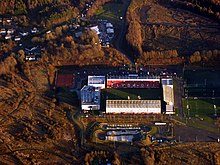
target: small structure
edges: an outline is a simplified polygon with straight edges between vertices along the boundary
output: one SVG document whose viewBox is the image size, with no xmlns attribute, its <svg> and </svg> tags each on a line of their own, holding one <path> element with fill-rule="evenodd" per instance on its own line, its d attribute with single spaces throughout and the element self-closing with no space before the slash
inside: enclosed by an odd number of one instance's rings
<svg viewBox="0 0 220 165">
<path fill-rule="evenodd" d="M 35 26 L 32 30 L 31 28 L 31 33 L 34 34 L 39 32 L 39 31 Z"/>
<path fill-rule="evenodd" d="M 26 55 L 25 58 L 26 61 L 36 61 L 37 59 L 37 57 L 33 54 L 29 54 L 31 55 Z"/>
<path fill-rule="evenodd" d="M 81 107 L 83 111 L 98 110 L 100 110 L 100 89 L 98 88 L 96 88 L 92 86 L 84 86 L 81 90 Z"/>
<path fill-rule="evenodd" d="M 4 28 L 0 29 L 0 34 L 4 35 L 5 33 L 6 35 L 6 30 L 7 29 Z"/>
<path fill-rule="evenodd" d="M 7 32 L 9 34 L 13 34 L 15 30 L 11 28 L 12 29 L 8 29 Z"/>
<path fill-rule="evenodd" d="M 106 23 L 106 28 L 113 28 L 113 25 L 110 23 Z"/>
<path fill-rule="evenodd" d="M 114 29 L 112 28 L 107 28 L 107 34 L 113 34 L 114 33 Z"/>
<path fill-rule="evenodd" d="M 105 87 L 105 76 L 88 76 L 88 85 L 91 86 L 98 88 L 104 89 Z"/>
<path fill-rule="evenodd" d="M 21 39 L 21 37 L 19 36 L 15 36 L 14 41 L 20 41 Z"/>
<path fill-rule="evenodd" d="M 19 32 L 21 36 L 28 36 L 29 32 Z"/>
<path fill-rule="evenodd" d="M 6 41 L 7 40 L 11 39 L 12 36 L 9 34 L 8 33 L 5 37 Z"/>
<path fill-rule="evenodd" d="M 26 60 L 30 61 L 34 61 L 39 59 L 41 56 L 41 49 L 37 46 L 35 47 L 29 48 L 25 48 L 25 52 Z"/>
<path fill-rule="evenodd" d="M 100 34 L 99 27 L 98 29 L 98 25 L 96 26 L 90 27 L 90 30 L 93 30 L 97 33 L 95 34 Z"/>
<path fill-rule="evenodd" d="M 11 23 L 12 22 L 12 18 L 7 18 L 5 19 L 7 23 Z"/>
<path fill-rule="evenodd" d="M 82 35 L 82 31 L 77 32 L 75 33 L 75 37 L 78 38 Z"/>
<path fill-rule="evenodd" d="M 133 140 L 134 136 L 132 135 L 120 135 L 118 136 L 106 136 L 106 140 L 112 141 L 123 142 L 133 142 Z"/>
</svg>

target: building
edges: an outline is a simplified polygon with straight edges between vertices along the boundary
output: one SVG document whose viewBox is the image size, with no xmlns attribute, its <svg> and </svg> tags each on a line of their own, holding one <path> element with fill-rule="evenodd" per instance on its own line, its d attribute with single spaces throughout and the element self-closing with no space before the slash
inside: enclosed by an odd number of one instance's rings
<svg viewBox="0 0 220 165">
<path fill-rule="evenodd" d="M 112 28 L 108 28 L 106 29 L 107 33 L 108 34 L 114 34 L 114 29 Z"/>
<path fill-rule="evenodd" d="M 25 59 L 28 61 L 33 61 L 37 60 L 41 58 L 41 48 L 37 46 L 35 47 L 29 48 L 25 48 Z"/>
<path fill-rule="evenodd" d="M 172 78 L 162 78 L 158 76 L 149 76 L 141 77 L 135 74 L 131 74 L 126 76 L 113 76 L 105 78 L 105 76 L 88 76 L 88 86 L 84 86 L 81 91 L 81 100 L 82 110 L 100 110 L 101 108 L 107 112 L 105 113 L 116 114 L 160 114 L 164 112 L 167 114 L 174 114 L 174 110 L 173 105 L 174 105 L 173 86 L 173 82 Z M 102 108 L 100 104 L 100 103 L 102 103 Z"/>
<path fill-rule="evenodd" d="M 100 89 L 92 86 L 84 86 L 81 90 L 81 107 L 83 111 L 98 110 L 100 110 Z"/>
<path fill-rule="evenodd" d="M 163 78 L 162 76 L 161 81 L 163 92 L 163 99 L 166 103 L 166 114 L 175 114 L 174 107 L 174 94 L 173 83 L 173 79 L 171 77 L 167 77 Z"/>
<path fill-rule="evenodd" d="M 4 28 L 0 29 L 0 34 L 4 35 L 5 33 L 6 35 L 6 30 L 7 29 Z"/>
<path fill-rule="evenodd" d="M 11 28 L 7 30 L 7 34 L 14 34 L 15 30 Z"/>
<path fill-rule="evenodd" d="M 98 25 L 96 26 L 90 27 L 90 30 L 96 31 L 95 32 L 97 35 L 100 34 L 99 28 Z"/>
<path fill-rule="evenodd" d="M 81 106 L 82 110 L 86 111 L 91 110 L 100 110 L 100 100 L 101 94 L 100 96 L 101 90 L 105 88 L 105 76 L 88 76 L 88 86 L 84 86 L 81 90 Z"/>
<path fill-rule="evenodd" d="M 107 88 L 159 88 L 160 86 L 160 78 L 158 77 L 140 77 L 136 75 L 129 75 L 127 76 L 123 76 L 111 77 L 107 79 Z"/>
<path fill-rule="evenodd" d="M 105 76 L 88 76 L 88 85 L 91 86 L 102 89 L 106 88 L 105 87 Z"/>
<path fill-rule="evenodd" d="M 21 37 L 19 36 L 15 36 L 14 41 L 20 41 L 21 39 Z"/>
<path fill-rule="evenodd" d="M 146 114 L 160 114 L 161 112 L 161 101 L 162 95 L 161 97 L 160 78 L 158 77 L 139 77 L 139 76 L 135 74 L 131 74 L 127 76 L 120 76 L 107 78 L 107 87 L 104 91 L 104 93 L 106 100 L 106 113 L 115 113 Z"/>
<path fill-rule="evenodd" d="M 133 142 L 133 140 L 134 136 L 132 135 L 121 135 L 117 136 L 106 136 L 106 140 L 110 141 L 114 141 L 117 142 L 115 141 L 120 142 Z"/>
<path fill-rule="evenodd" d="M 111 23 L 106 23 L 106 28 L 113 28 L 113 24 Z"/>
<path fill-rule="evenodd" d="M 5 37 L 6 40 L 8 40 L 12 38 L 13 37 L 9 34 L 8 33 Z"/>
</svg>

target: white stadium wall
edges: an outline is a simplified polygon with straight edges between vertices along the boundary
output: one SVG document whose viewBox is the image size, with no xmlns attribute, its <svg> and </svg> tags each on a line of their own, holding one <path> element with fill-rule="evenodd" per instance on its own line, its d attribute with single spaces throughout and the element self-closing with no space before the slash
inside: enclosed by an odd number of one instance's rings
<svg viewBox="0 0 220 165">
<path fill-rule="evenodd" d="M 100 105 L 91 105 L 93 104 L 89 105 L 84 105 L 86 104 L 82 105 L 81 106 L 82 110 L 87 110 L 85 111 L 94 110 L 100 110 Z"/>
<path fill-rule="evenodd" d="M 161 101 L 159 100 L 106 100 L 106 113 L 130 113 L 143 114 L 141 113 L 150 114 L 160 114 L 161 112 Z"/>
</svg>

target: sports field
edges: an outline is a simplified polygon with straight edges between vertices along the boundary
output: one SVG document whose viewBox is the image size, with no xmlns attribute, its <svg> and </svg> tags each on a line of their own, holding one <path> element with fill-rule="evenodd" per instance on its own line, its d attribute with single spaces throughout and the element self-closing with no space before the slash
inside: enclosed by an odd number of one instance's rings
<svg viewBox="0 0 220 165">
<path fill-rule="evenodd" d="M 192 117 L 199 116 L 206 116 L 213 117 L 215 114 L 220 115 L 220 99 L 183 99 L 183 107 L 185 115 L 188 116 Z"/>
<path fill-rule="evenodd" d="M 128 89 L 122 89 L 116 88 L 118 89 L 108 88 L 110 89 L 106 89 L 102 90 L 102 92 L 103 96 L 107 99 L 118 99 L 127 100 L 129 95 L 131 100 L 138 100 L 139 98 L 138 99 L 139 95 L 141 100 L 142 99 L 143 101 L 144 99 L 149 100 L 157 100 L 162 98 L 162 90 L 160 88 L 148 89 L 136 89 L 132 88 Z"/>
<path fill-rule="evenodd" d="M 120 24 L 120 16 L 123 16 L 124 13 L 123 12 L 124 8 L 123 10 L 123 5 L 122 3 L 118 3 L 112 2 L 113 3 L 108 3 L 106 4 L 96 12 L 96 18 L 102 19 L 106 19 L 113 22 L 115 24 Z"/>
<path fill-rule="evenodd" d="M 187 97 L 220 97 L 220 70 L 208 69 L 210 70 L 186 70 L 184 73 L 185 84 L 184 89 L 186 98 Z"/>
</svg>

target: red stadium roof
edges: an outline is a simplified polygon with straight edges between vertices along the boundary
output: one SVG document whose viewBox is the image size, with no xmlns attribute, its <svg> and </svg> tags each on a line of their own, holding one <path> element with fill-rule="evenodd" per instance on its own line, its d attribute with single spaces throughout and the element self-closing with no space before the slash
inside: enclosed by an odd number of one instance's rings
<svg viewBox="0 0 220 165">
<path fill-rule="evenodd" d="M 58 74 L 56 80 L 55 84 L 56 82 L 56 87 L 73 87 L 75 84 L 75 76 L 72 74 Z"/>
<path fill-rule="evenodd" d="M 108 80 L 107 83 L 107 88 L 159 88 L 160 86 L 160 85 L 159 81 L 129 81 L 117 80 L 111 81 L 113 80 Z"/>
</svg>

